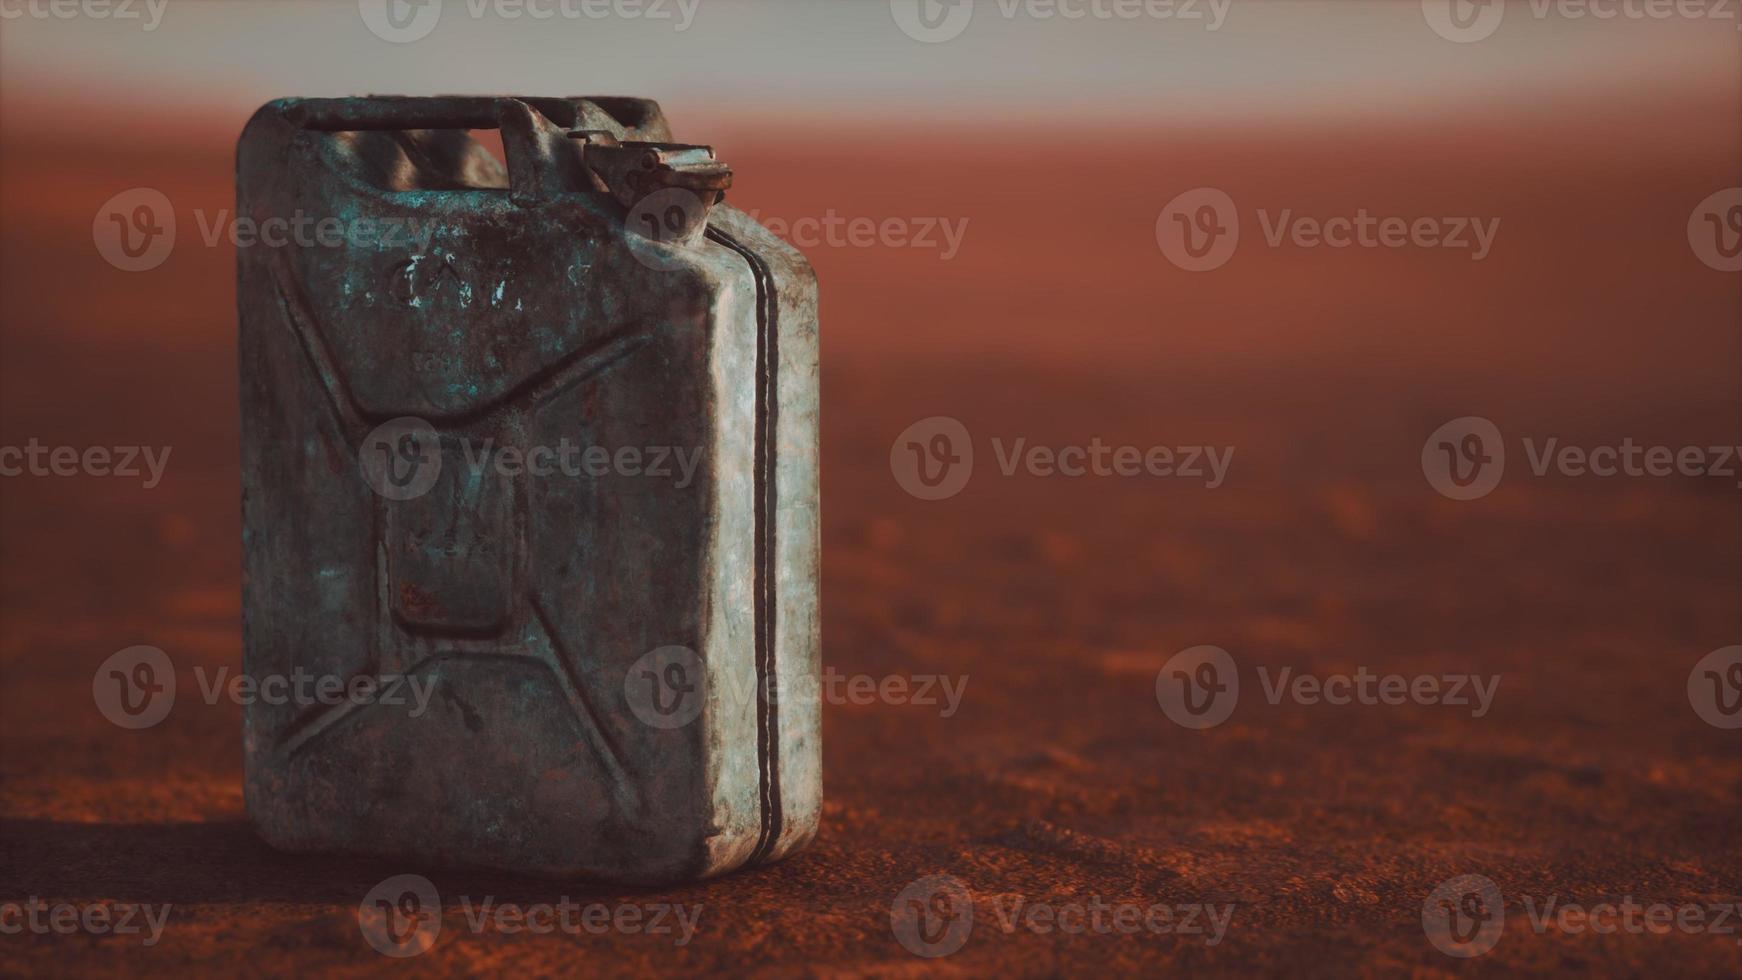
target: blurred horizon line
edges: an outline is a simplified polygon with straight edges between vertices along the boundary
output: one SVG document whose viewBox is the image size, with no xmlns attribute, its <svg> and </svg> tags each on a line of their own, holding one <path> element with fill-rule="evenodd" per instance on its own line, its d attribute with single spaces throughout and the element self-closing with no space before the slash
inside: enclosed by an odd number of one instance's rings
<svg viewBox="0 0 1742 980">
<path fill-rule="evenodd" d="M 143 119 L 235 117 L 275 97 L 471 92 L 557 95 L 591 91 L 657 98 L 676 119 L 780 120 L 808 130 L 900 126 L 921 129 L 1024 125 L 1098 131 L 1188 125 L 1200 130 L 1486 113 L 1495 117 L 1600 101 L 1650 118 L 1680 102 L 1736 109 L 1742 94 L 1742 24 L 1685 18 L 1638 24 L 1539 14 L 1523 3 L 1508 5 L 1503 29 L 1472 44 L 1437 36 L 1420 3 L 1361 0 L 1236 0 L 1215 27 L 1173 19 L 1003 17 L 988 3 L 960 37 L 925 44 L 901 25 L 896 5 L 872 0 L 808 0 L 804 3 L 700 0 L 683 26 L 624 16 L 596 20 L 479 15 L 457 0 L 437 9 L 431 30 L 389 44 L 390 28 L 368 23 L 371 4 L 400 3 L 404 14 L 432 9 L 409 0 L 343 0 L 289 4 L 174 0 L 157 29 L 99 19 L 5 18 L 0 25 L 0 121 L 44 129 L 88 125 L 83 118 L 98 113 L 105 131 Z"/>
<path fill-rule="evenodd" d="M 1595 104 L 1609 103 L 1616 119 L 1636 119 L 1643 135 L 1659 128 L 1673 132 L 1680 143 L 1700 135 L 1742 147 L 1742 113 L 1731 113 L 1735 127 L 1686 126 L 1689 116 L 1707 123 L 1715 114 L 1742 105 L 1742 91 L 1728 93 L 1715 90 L 1668 104 L 1619 82 L 1601 91 L 1536 91 L 1528 101 L 1498 96 L 1483 100 L 1451 98 L 1429 102 L 1352 105 L 1342 112 L 1144 112 L 1123 120 L 1107 115 L 1072 116 L 1067 136 L 1100 140 L 1129 138 L 1148 143 L 1167 142 L 1162 126 L 1183 126 L 1195 137 L 1289 136 L 1430 126 L 1453 132 L 1472 129 L 1501 130 L 1529 128 Z M 270 100 L 298 96 L 288 92 L 245 105 L 231 101 L 119 104 L 114 97 L 64 91 L 53 97 L 18 104 L 0 94 L 0 135 L 10 140 L 73 142 L 82 134 L 107 140 L 120 136 L 161 136 L 168 125 L 183 137 L 201 140 L 234 138 L 251 115 Z M 692 101 L 679 95 L 611 92 L 657 99 L 676 130 L 687 130 L 692 120 L 705 120 L 711 129 L 760 132 L 788 126 L 796 137 L 827 133 L 871 133 L 882 127 L 905 129 L 904 136 L 981 134 L 1040 138 L 1050 133 L 1034 114 L 963 112 L 960 116 L 928 115 L 915 118 L 870 109 L 851 113 L 783 109 L 758 111 L 718 108 L 704 95 Z M 403 91 L 356 92 L 351 95 L 503 95 L 575 97 L 574 93 L 472 91 L 457 89 L 434 93 Z"/>
</svg>

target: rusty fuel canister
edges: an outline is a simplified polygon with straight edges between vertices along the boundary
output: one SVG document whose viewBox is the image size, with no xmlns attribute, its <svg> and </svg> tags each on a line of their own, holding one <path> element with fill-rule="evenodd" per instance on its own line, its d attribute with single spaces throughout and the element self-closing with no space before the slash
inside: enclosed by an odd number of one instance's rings
<svg viewBox="0 0 1742 980">
<path fill-rule="evenodd" d="M 261 243 L 238 249 L 244 546 L 244 672 L 265 691 L 270 677 L 287 696 L 253 698 L 244 714 L 245 803 L 257 831 L 276 848 L 649 885 L 700 877 L 786 856 L 815 835 L 821 805 L 818 684 L 818 398 L 815 276 L 799 254 L 722 199 L 732 175 L 708 147 L 674 143 L 657 104 L 633 98 L 374 98 L 274 101 L 252 117 L 237 149 L 238 214 L 262 229 Z M 505 165 L 469 132 L 499 129 Z M 273 219 L 305 233 L 266 242 Z"/>
</svg>

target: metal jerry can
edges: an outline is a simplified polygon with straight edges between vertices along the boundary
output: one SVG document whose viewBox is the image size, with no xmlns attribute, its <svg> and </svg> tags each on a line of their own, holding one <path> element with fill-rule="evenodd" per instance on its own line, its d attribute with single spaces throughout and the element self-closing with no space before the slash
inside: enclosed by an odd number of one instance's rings
<svg viewBox="0 0 1742 980">
<path fill-rule="evenodd" d="M 721 199 L 732 175 L 708 147 L 673 143 L 657 104 L 630 98 L 376 98 L 274 101 L 252 117 L 238 144 L 238 215 L 260 231 L 238 250 L 244 547 L 244 673 L 259 691 L 244 712 L 246 806 L 258 833 L 279 849 L 650 885 L 701 877 L 783 857 L 814 837 L 820 813 L 818 400 L 816 279 L 800 254 Z M 468 132 L 499 128 L 506 167 Z"/>
</svg>

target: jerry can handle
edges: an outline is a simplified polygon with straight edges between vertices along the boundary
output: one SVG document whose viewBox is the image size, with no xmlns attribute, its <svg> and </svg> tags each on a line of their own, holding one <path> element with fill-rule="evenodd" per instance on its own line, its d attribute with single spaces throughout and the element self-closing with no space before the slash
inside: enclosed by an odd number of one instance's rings
<svg viewBox="0 0 1742 980">
<path fill-rule="evenodd" d="M 513 200 L 525 203 L 589 185 L 579 154 L 566 134 L 579 121 L 579 111 L 573 102 L 555 98 L 395 97 L 302 100 L 289 108 L 286 119 L 300 128 L 317 131 L 382 131 L 432 129 L 498 129 L 501 135 Z"/>
<path fill-rule="evenodd" d="M 286 109 L 286 119 L 299 128 L 320 131 L 364 131 L 430 129 L 493 129 L 499 126 L 499 105 L 504 102 L 519 102 L 532 107 L 556 125 L 568 129 L 577 125 L 580 117 L 579 108 L 572 102 L 561 98 L 535 97 L 510 99 L 462 96 L 426 97 L 377 96 L 358 98 L 304 99 L 295 101 Z"/>
</svg>

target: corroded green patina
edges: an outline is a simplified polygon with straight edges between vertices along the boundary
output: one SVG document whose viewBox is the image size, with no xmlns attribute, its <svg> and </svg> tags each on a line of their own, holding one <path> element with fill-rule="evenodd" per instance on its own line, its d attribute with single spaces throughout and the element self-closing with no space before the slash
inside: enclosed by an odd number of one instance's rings
<svg viewBox="0 0 1742 980">
<path fill-rule="evenodd" d="M 657 104 L 641 99 L 452 99 L 281 100 L 259 110 L 238 146 L 239 215 L 336 220 L 346 240 L 238 249 L 243 438 L 245 671 L 258 678 L 299 673 L 351 682 L 404 678 L 432 692 L 422 709 L 379 696 L 320 703 L 252 703 L 245 712 L 246 803 L 258 831 L 275 846 L 531 873 L 653 883 L 703 876 L 786 855 L 813 837 L 820 807 L 819 717 L 814 684 L 818 657 L 816 281 L 802 257 L 722 199 L 732 176 L 708 148 L 673 143 Z M 612 466 L 534 473 L 527 460 L 569 460 L 575 447 L 604 451 Z M 645 462 L 661 453 L 693 466 L 686 481 L 654 478 Z M 499 127 L 506 166 L 466 132 Z"/>
</svg>

